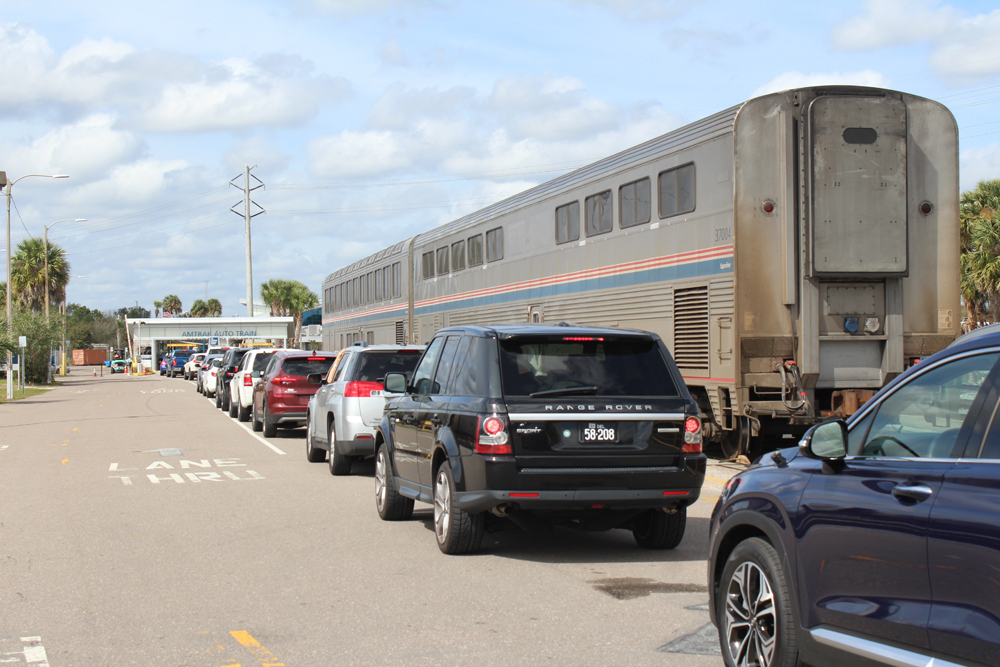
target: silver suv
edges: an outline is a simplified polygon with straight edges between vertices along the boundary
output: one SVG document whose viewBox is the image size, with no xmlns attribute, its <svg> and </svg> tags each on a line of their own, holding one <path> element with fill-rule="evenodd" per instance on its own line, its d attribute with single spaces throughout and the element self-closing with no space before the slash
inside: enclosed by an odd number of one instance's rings
<svg viewBox="0 0 1000 667">
<path fill-rule="evenodd" d="M 350 473 L 353 459 L 375 455 L 374 437 L 382 417 L 385 402 L 384 379 L 386 374 L 391 372 L 411 374 L 426 346 L 370 345 L 359 342 L 341 352 L 337 362 L 326 378 L 311 377 L 322 384 L 308 408 L 306 445 L 309 462 L 322 462 L 329 451 L 329 466 L 332 475 L 345 475 Z"/>
</svg>

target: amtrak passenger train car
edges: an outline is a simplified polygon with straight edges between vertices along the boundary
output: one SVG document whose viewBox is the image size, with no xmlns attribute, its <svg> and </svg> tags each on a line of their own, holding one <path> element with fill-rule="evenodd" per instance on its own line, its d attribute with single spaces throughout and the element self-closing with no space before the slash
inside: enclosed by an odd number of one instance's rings
<svg viewBox="0 0 1000 667">
<path fill-rule="evenodd" d="M 751 437 L 761 432 L 792 434 L 828 414 L 846 416 L 914 361 L 942 349 L 959 334 L 958 130 L 951 112 L 937 102 L 897 91 L 860 87 L 814 87 L 786 91 L 755 98 L 543 184 L 393 246 L 329 275 L 323 285 L 324 348 L 335 350 L 359 340 L 375 343 L 425 343 L 440 326 L 510 322 L 567 322 L 652 330 L 665 340 L 703 412 L 706 438 L 721 443 L 728 456 L 746 451 Z"/>
</svg>

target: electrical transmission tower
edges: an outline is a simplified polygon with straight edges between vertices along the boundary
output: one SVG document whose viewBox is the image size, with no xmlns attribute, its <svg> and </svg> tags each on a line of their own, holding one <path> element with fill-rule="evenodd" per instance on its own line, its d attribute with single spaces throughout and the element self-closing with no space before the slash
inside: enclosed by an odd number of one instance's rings
<svg viewBox="0 0 1000 667">
<path fill-rule="evenodd" d="M 253 282 L 252 275 L 251 232 L 251 219 L 266 212 L 260 205 L 250 199 L 250 193 L 258 189 L 265 187 L 263 182 L 250 172 L 254 167 L 246 166 L 243 174 L 235 177 L 230 181 L 230 185 L 242 191 L 244 195 L 243 201 L 233 205 L 230 210 L 238 215 L 244 217 L 245 223 L 246 257 L 247 292 L 247 313 L 250 317 L 254 316 Z M 242 187 L 235 183 L 240 178 L 244 179 Z M 251 177 L 258 183 L 252 187 L 250 183 Z M 258 209 L 251 214 L 251 204 Z M 242 212 L 236 209 L 242 204 Z"/>
</svg>

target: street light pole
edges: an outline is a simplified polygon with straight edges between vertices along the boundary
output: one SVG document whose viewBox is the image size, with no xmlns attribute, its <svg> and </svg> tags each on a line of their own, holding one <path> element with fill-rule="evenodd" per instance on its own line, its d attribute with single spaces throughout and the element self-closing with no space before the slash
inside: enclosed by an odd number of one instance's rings
<svg viewBox="0 0 1000 667">
<path fill-rule="evenodd" d="M 67 221 L 82 222 L 87 219 L 64 219 L 58 220 L 44 227 L 43 241 L 44 249 L 44 261 L 45 269 L 44 273 L 45 285 L 45 308 L 46 324 L 50 322 L 49 313 L 49 296 L 50 288 L 48 264 L 47 231 L 53 226 L 58 223 Z M 51 355 L 52 349 L 50 344 L 49 356 L 47 363 L 47 383 L 51 384 Z"/>
<path fill-rule="evenodd" d="M 6 203 L 6 239 L 7 245 L 6 268 L 6 318 L 9 330 L 13 332 L 12 317 L 11 259 L 12 255 L 11 240 L 11 186 L 23 178 L 32 177 L 61 178 L 68 178 L 68 175 L 61 174 L 57 175 L 31 174 L 22 176 L 12 181 L 7 180 L 4 172 Z M 12 363 L 13 365 L 12 354 L 8 349 L 7 353 L 6 396 L 7 400 L 13 400 Z M 22 358 L 22 369 L 24 364 Z"/>
</svg>

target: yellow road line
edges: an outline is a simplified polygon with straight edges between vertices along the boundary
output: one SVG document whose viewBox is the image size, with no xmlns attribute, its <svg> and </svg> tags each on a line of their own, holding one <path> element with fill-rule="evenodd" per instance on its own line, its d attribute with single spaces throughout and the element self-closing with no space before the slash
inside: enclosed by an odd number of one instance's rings
<svg viewBox="0 0 1000 667">
<path fill-rule="evenodd" d="M 277 658 L 246 631 L 231 631 L 230 633 L 235 639 L 252 653 L 264 667 L 284 667 L 284 663 L 278 661 Z"/>
<path fill-rule="evenodd" d="M 729 483 L 728 482 L 728 480 L 721 479 L 705 475 L 705 479 L 723 484 Z"/>
</svg>

